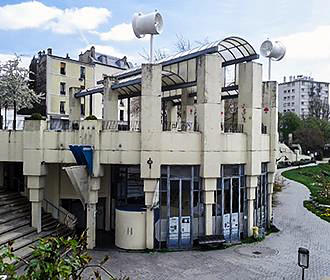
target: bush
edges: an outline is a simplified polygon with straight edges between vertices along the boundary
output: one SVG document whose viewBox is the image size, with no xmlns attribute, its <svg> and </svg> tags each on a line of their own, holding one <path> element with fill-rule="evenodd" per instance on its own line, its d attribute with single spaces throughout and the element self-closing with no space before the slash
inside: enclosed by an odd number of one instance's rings
<svg viewBox="0 0 330 280">
<path fill-rule="evenodd" d="M 97 120 L 97 117 L 94 115 L 90 115 L 86 117 L 85 120 Z"/>
<path fill-rule="evenodd" d="M 27 120 L 45 120 L 45 116 L 44 118 L 40 113 L 32 113 L 30 117 L 24 118 Z"/>
</svg>

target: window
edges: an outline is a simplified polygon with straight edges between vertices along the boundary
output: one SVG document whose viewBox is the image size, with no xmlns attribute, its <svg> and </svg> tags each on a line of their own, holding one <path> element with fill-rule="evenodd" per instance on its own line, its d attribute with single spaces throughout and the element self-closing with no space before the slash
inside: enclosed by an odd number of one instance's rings
<svg viewBox="0 0 330 280">
<path fill-rule="evenodd" d="M 295 92 L 294 88 L 293 90 L 292 88 L 292 92 Z"/>
<path fill-rule="evenodd" d="M 288 91 L 284 90 L 284 94 L 285 93 Z"/>
<path fill-rule="evenodd" d="M 293 102 L 292 101 L 291 106 L 294 106 L 296 104 Z"/>
<path fill-rule="evenodd" d="M 305 96 L 303 95 L 301 95 L 302 100 Z"/>
<path fill-rule="evenodd" d="M 120 112 L 120 121 L 124 121 L 124 110 L 121 109 Z"/>
<path fill-rule="evenodd" d="M 60 74 L 65 75 L 66 75 L 66 63 L 62 62 L 60 64 Z"/>
<path fill-rule="evenodd" d="M 284 114 L 286 111 L 287 110 L 284 110 Z"/>
<path fill-rule="evenodd" d="M 286 107 L 286 103 L 282 104 L 285 106 L 282 107 Z"/>
<path fill-rule="evenodd" d="M 80 66 L 80 78 L 81 80 L 85 79 L 86 68 L 84 66 Z"/>
<path fill-rule="evenodd" d="M 81 115 L 83 115 L 84 117 L 85 113 L 85 97 L 84 97 L 82 98 L 81 99 Z"/>
<path fill-rule="evenodd" d="M 61 114 L 65 114 L 65 101 L 60 101 L 60 112 Z"/>
<path fill-rule="evenodd" d="M 290 89 L 289 88 L 288 93 L 290 93 Z"/>
<path fill-rule="evenodd" d="M 282 98 L 285 100 L 286 100 L 286 97 Z"/>
<path fill-rule="evenodd" d="M 290 110 L 293 112 L 295 112 L 295 109 Z"/>
<path fill-rule="evenodd" d="M 302 108 L 301 110 L 303 113 L 304 109 L 304 108 Z"/>
<path fill-rule="evenodd" d="M 61 95 L 65 95 L 66 93 L 66 83 L 62 82 L 60 84 L 60 93 Z"/>
<path fill-rule="evenodd" d="M 302 100 L 301 105 L 304 105 L 304 102 Z"/>
<path fill-rule="evenodd" d="M 291 96 L 291 99 L 294 100 L 295 98 L 295 96 Z"/>
</svg>

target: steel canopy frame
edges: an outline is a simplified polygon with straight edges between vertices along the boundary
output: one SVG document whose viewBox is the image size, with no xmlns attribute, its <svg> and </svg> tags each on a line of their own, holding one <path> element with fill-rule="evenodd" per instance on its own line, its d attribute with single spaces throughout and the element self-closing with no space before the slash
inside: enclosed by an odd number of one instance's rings
<svg viewBox="0 0 330 280">
<path fill-rule="evenodd" d="M 157 61 L 157 63 L 161 64 L 163 69 L 162 74 L 162 92 L 192 87 L 197 83 L 196 78 L 192 81 L 185 80 L 179 72 L 169 71 L 169 67 L 175 66 L 179 67 L 183 62 L 187 62 L 187 76 L 189 75 L 188 62 L 199 57 L 208 54 L 217 53 L 223 58 L 222 67 L 223 67 L 253 60 L 259 58 L 259 56 L 251 45 L 245 40 L 239 37 L 227 37 L 227 38 L 195 48 L 191 50 L 180 52 L 176 54 Z M 117 82 L 112 85 L 112 90 L 116 90 L 119 94 L 119 99 L 137 96 L 141 95 L 141 67 L 131 68 L 113 75 Z M 83 90 L 75 94 L 76 99 L 77 98 L 98 93 L 103 93 L 104 88 L 103 85 L 89 89 Z M 231 90 L 226 90 L 222 89 L 222 92 L 228 92 Z M 238 93 L 237 88 L 234 89 Z M 230 93 L 228 97 L 230 99 Z"/>
</svg>

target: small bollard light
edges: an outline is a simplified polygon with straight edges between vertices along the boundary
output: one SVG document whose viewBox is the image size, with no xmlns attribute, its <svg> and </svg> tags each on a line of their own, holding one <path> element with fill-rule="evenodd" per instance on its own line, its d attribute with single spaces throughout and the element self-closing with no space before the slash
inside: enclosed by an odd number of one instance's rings
<svg viewBox="0 0 330 280">
<path fill-rule="evenodd" d="M 302 280 L 304 280 L 304 270 L 309 268 L 309 250 L 305 248 L 300 247 L 298 250 L 298 264 L 302 269 Z"/>
</svg>

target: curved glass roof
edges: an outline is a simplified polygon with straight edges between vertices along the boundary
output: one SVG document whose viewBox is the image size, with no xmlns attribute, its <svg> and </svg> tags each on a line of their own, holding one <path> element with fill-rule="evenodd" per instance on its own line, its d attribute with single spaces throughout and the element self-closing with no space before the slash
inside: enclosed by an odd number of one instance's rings
<svg viewBox="0 0 330 280">
<path fill-rule="evenodd" d="M 210 43 L 204 45 L 196 48 L 178 53 L 155 62 L 162 65 L 162 92 L 169 91 L 185 88 L 194 87 L 196 84 L 197 77 L 196 76 L 197 62 L 196 58 L 208 54 L 217 53 L 223 58 L 222 67 L 253 60 L 259 58 L 259 56 L 251 45 L 245 40 L 239 37 L 227 37 L 225 39 Z M 120 98 L 140 95 L 141 91 L 141 66 L 133 68 L 117 73 L 112 76 L 118 81 L 112 85 L 112 89 L 116 91 L 121 95 Z M 96 93 L 103 93 L 103 85 L 91 89 L 87 89 L 80 92 L 74 96 L 79 97 Z"/>
</svg>

